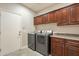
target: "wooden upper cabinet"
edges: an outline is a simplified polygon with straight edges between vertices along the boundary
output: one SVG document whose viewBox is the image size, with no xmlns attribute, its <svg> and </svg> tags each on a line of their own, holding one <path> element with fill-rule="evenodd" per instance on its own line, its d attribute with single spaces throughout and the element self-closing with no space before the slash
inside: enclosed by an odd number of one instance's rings
<svg viewBox="0 0 79 59">
<path fill-rule="evenodd" d="M 55 12 L 49 12 L 48 15 L 48 23 L 56 23 L 57 21 L 56 22 Z"/>
<path fill-rule="evenodd" d="M 35 17 L 34 24 L 37 25 L 42 24 L 53 23 L 57 22 L 57 25 L 61 25 L 59 26 L 66 25 L 70 25 L 75 24 L 73 25 L 78 24 L 79 24 L 79 4 L 77 3 L 78 4 L 74 4 L 70 6 L 59 9 L 55 11 L 53 11 L 43 15 Z"/>
<path fill-rule="evenodd" d="M 79 4 L 76 4 L 75 8 L 76 16 L 76 24 L 79 24 Z"/>
<path fill-rule="evenodd" d="M 38 24 L 42 24 L 42 20 L 43 20 L 42 16 L 38 16 Z"/>
<path fill-rule="evenodd" d="M 75 24 L 76 24 L 76 19 L 77 21 L 76 15 L 77 17 L 76 13 L 77 15 L 76 10 L 76 5 L 72 5 L 71 7 L 70 5 L 70 17 L 69 24 L 72 24 L 70 25 Z"/>
<path fill-rule="evenodd" d="M 70 13 L 69 16 L 70 14 L 69 24 L 72 25 L 79 24 L 79 4 L 75 4 L 69 7 L 70 9 Z"/>
<path fill-rule="evenodd" d="M 68 25 L 69 24 L 70 14 L 70 9 L 68 8 L 65 8 L 58 10 L 56 14 L 56 17 L 58 21 L 58 24 L 56 25 Z"/>
<path fill-rule="evenodd" d="M 35 17 L 34 21 L 34 25 L 37 25 L 42 24 L 42 16 L 38 16 L 36 17 Z"/>
<path fill-rule="evenodd" d="M 61 10 L 62 17 L 61 21 L 62 19 L 62 24 L 65 25 L 69 25 L 70 15 L 70 8 L 68 7 L 69 8 L 65 8 Z"/>
<path fill-rule="evenodd" d="M 44 14 L 43 16 L 42 14 L 42 24 L 44 24 L 48 23 L 48 14 Z"/>
<path fill-rule="evenodd" d="M 36 16 L 35 18 L 34 16 L 34 25 L 38 25 L 38 22 L 36 21 L 38 21 Z"/>
<path fill-rule="evenodd" d="M 55 12 L 55 18 L 57 21 L 57 25 L 61 25 L 61 16 L 62 18 L 61 10 L 59 10 Z"/>
</svg>

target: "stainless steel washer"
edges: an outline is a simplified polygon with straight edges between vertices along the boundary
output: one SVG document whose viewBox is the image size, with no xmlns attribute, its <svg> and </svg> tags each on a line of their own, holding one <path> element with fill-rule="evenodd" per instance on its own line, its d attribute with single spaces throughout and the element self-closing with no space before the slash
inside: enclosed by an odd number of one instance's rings
<svg viewBox="0 0 79 59">
<path fill-rule="evenodd" d="M 49 36 L 50 35 L 46 34 L 41 33 L 43 34 L 40 33 L 36 35 L 36 51 L 42 54 L 43 55 L 48 56 L 49 54 Z"/>
</svg>

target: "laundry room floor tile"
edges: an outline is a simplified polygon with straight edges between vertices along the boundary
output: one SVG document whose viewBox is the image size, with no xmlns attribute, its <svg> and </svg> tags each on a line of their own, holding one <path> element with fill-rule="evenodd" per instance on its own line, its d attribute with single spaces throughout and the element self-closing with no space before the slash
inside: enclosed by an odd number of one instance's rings
<svg viewBox="0 0 79 59">
<path fill-rule="evenodd" d="M 26 49 L 21 49 L 17 51 L 10 53 L 4 56 L 44 56 L 39 53 L 28 48 L 24 48 Z"/>
</svg>

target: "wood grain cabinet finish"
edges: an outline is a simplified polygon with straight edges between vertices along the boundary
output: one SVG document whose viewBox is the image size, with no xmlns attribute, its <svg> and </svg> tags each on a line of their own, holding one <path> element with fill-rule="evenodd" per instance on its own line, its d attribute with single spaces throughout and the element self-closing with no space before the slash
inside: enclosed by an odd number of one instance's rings
<svg viewBox="0 0 79 59">
<path fill-rule="evenodd" d="M 79 4 L 76 4 L 74 8 L 76 9 L 74 11 L 76 15 L 76 19 L 75 23 L 78 24 L 79 24 Z"/>
<path fill-rule="evenodd" d="M 49 12 L 48 15 L 48 23 L 56 23 L 57 22 L 56 19 L 56 13 L 54 12 Z"/>
<path fill-rule="evenodd" d="M 69 14 L 70 18 L 69 16 L 70 20 L 69 18 L 69 24 L 72 25 L 77 24 L 75 23 L 76 21 L 76 7 L 75 9 L 76 5 L 72 5 L 74 6 L 70 6 L 70 16 Z"/>
<path fill-rule="evenodd" d="M 73 4 L 73 5 L 63 8 L 57 11 L 62 14 L 58 14 L 60 15 L 57 17 L 61 17 L 57 19 L 59 21 L 57 22 L 58 26 L 65 25 L 74 25 L 79 24 L 79 4 Z"/>
<path fill-rule="evenodd" d="M 63 26 L 64 25 L 68 25 L 69 23 L 70 17 L 69 19 L 70 15 L 70 8 L 65 8 L 60 11 L 62 11 L 61 15 L 62 13 L 62 20 L 61 18 L 62 21 Z"/>
<path fill-rule="evenodd" d="M 78 3 L 71 5 L 57 10 L 50 12 L 49 12 L 43 15 L 35 17 L 34 23 L 35 25 L 44 24 L 53 23 L 57 23 L 58 26 L 69 25 L 74 25 L 79 24 L 79 3 Z M 37 20 L 36 21 L 36 19 L 37 19 Z"/>
<path fill-rule="evenodd" d="M 69 19 L 70 15 L 70 9 L 68 8 L 64 8 L 59 10 L 60 16 L 58 15 L 60 18 L 56 19 L 58 20 L 58 25 L 69 25 L 69 23 L 70 17 Z"/>
<path fill-rule="evenodd" d="M 42 24 L 42 16 L 38 16 L 34 18 L 34 25 L 37 25 Z"/>
<path fill-rule="evenodd" d="M 64 51 L 65 54 L 63 55 L 68 56 L 79 56 L 79 41 L 71 40 L 66 40 L 65 45 L 65 51 L 64 49 L 65 53 Z"/>
<path fill-rule="evenodd" d="M 57 38 L 53 37 L 52 39 L 51 37 L 51 55 L 56 56 L 63 56 L 64 54 L 64 40 L 62 39 Z"/>
<path fill-rule="evenodd" d="M 54 37 L 52 37 L 51 40 L 51 55 L 54 56 L 79 56 L 79 41 L 75 40 L 66 39 Z"/>
<path fill-rule="evenodd" d="M 48 22 L 48 14 L 44 14 L 43 16 L 42 14 L 42 24 L 47 24 Z"/>
<path fill-rule="evenodd" d="M 38 20 L 37 17 L 34 17 L 34 25 L 38 25 L 38 21 L 37 23 Z"/>
</svg>

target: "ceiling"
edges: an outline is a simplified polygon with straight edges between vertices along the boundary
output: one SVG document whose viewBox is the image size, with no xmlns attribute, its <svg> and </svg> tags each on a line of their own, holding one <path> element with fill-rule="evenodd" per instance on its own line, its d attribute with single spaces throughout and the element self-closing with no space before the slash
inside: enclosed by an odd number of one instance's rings
<svg viewBox="0 0 79 59">
<path fill-rule="evenodd" d="M 56 4 L 58 3 L 24 3 L 21 5 L 23 5 L 28 8 L 37 13 L 38 12 L 42 11 L 43 10 Z"/>
</svg>

